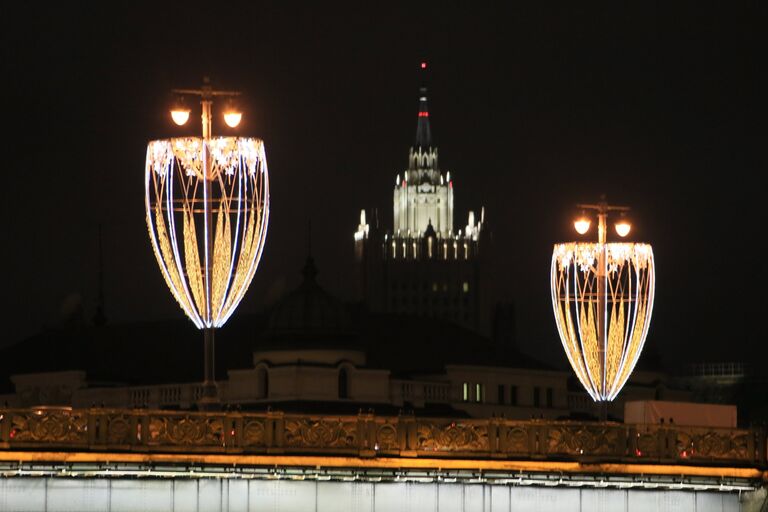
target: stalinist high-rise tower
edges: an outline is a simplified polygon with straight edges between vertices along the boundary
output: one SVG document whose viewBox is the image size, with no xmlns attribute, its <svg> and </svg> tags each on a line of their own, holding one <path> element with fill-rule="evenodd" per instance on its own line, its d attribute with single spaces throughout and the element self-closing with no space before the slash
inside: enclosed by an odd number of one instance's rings
<svg viewBox="0 0 768 512">
<path fill-rule="evenodd" d="M 372 311 L 416 314 L 427 317 L 443 317 L 472 328 L 486 330 L 488 307 L 482 274 L 484 267 L 482 250 L 487 246 L 483 208 L 477 216 L 470 210 L 466 226 L 454 227 L 454 184 L 451 173 L 440 168 L 437 149 L 433 141 L 426 87 L 420 90 L 416 133 L 414 143 L 409 152 L 407 169 L 395 176 L 393 195 L 393 229 L 385 230 L 377 224 L 379 219 L 367 219 L 365 210 L 361 211 L 359 228 L 354 237 L 360 295 Z"/>
</svg>

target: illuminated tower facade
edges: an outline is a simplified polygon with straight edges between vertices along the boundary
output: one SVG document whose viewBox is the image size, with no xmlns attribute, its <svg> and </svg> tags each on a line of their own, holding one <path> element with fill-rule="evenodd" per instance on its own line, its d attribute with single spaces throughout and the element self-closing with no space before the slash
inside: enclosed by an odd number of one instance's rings
<svg viewBox="0 0 768 512">
<path fill-rule="evenodd" d="M 360 297 L 372 311 L 412 314 L 428 317 L 442 317 L 481 331 L 487 331 L 487 298 L 483 290 L 483 250 L 487 244 L 483 208 L 477 216 L 470 210 L 466 225 L 456 230 L 454 226 L 454 188 L 451 173 L 440 169 L 437 146 L 433 143 L 426 87 L 420 90 L 415 144 L 410 148 L 406 170 L 396 175 L 393 193 L 393 226 L 391 230 L 382 229 L 378 218 L 368 219 L 365 210 L 361 211 L 358 229 L 354 237 Z"/>
<path fill-rule="evenodd" d="M 396 176 L 394 192 L 394 221 L 393 232 L 403 234 L 425 232 L 430 223 L 434 230 L 446 236 L 453 230 L 453 190 L 449 172 L 442 173 L 438 164 L 438 150 L 432 143 L 426 88 L 421 88 L 420 93 L 416 136 L 414 146 L 410 148 L 407 170 Z"/>
</svg>

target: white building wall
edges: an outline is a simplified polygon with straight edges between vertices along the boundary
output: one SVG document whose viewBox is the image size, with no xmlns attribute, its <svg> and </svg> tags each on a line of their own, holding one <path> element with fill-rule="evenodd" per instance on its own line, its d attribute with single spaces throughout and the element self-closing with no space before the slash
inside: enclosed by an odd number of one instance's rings
<svg viewBox="0 0 768 512">
<path fill-rule="evenodd" d="M 379 483 L 357 482 L 219 479 L 211 478 L 187 479 L 161 479 L 11 477 L 0 479 L 0 511 L 49 512 L 94 512 L 98 511 L 127 512 L 245 512 L 268 511 L 295 512 L 315 511 L 324 512 L 548 512 L 606 511 L 633 512 L 660 510 L 671 512 L 735 512 L 740 509 L 739 495 L 732 492 L 578 488 L 496 485 L 465 483 Z"/>
</svg>

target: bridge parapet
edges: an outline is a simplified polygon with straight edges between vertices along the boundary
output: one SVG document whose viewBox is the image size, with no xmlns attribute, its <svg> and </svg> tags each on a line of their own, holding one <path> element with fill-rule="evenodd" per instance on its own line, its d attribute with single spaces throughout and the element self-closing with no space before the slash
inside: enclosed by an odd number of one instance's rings
<svg viewBox="0 0 768 512">
<path fill-rule="evenodd" d="M 235 412 L 196 412 L 136 409 L 76 409 L 75 408 L 0 409 L 0 450 L 228 454 L 280 454 L 373 457 L 559 460 L 585 462 L 660 463 L 668 464 L 766 467 L 766 432 L 755 429 L 723 429 L 698 427 L 538 420 L 518 421 L 500 418 L 480 419 L 448 419 L 362 414 L 354 416 Z"/>
</svg>

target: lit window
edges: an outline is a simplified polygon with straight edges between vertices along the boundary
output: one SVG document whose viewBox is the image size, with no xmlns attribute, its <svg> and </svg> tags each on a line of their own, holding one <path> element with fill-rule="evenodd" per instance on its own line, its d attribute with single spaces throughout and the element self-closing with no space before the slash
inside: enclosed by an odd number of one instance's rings
<svg viewBox="0 0 768 512">
<path fill-rule="evenodd" d="M 479 403 L 480 402 L 482 402 L 483 388 L 482 384 L 477 383 L 475 387 L 475 401 Z"/>
<path fill-rule="evenodd" d="M 463 386 L 463 401 L 465 402 L 469 401 L 469 383 L 464 381 Z"/>
<path fill-rule="evenodd" d="M 469 283 L 467 282 L 463 282 L 463 291 L 464 293 L 468 293 L 469 291 Z"/>
</svg>

